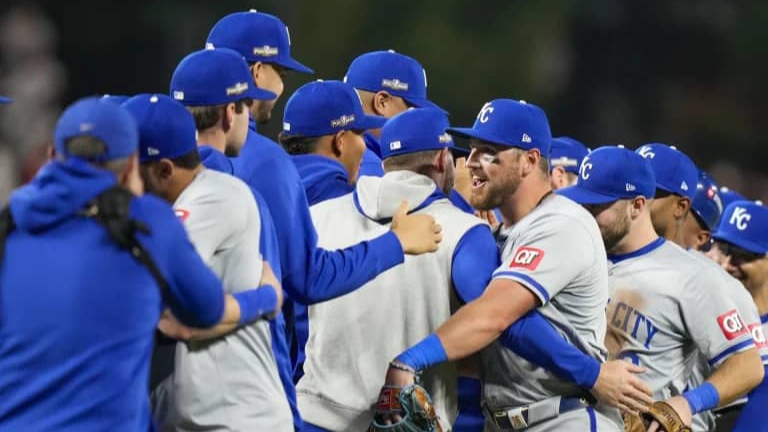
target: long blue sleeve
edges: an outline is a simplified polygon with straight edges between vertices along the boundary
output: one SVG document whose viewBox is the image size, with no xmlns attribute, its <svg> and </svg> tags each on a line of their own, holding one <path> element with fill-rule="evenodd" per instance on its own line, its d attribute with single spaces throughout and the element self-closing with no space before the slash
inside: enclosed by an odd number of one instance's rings
<svg viewBox="0 0 768 432">
<path fill-rule="evenodd" d="M 748 401 L 742 410 L 740 415 L 732 431 L 735 432 L 768 432 L 768 414 L 765 409 L 768 407 L 768 366 L 765 366 L 765 376 L 762 382 L 748 394 Z"/>
<path fill-rule="evenodd" d="M 575 382 L 580 386 L 588 389 L 592 387 L 599 373 L 600 363 L 595 359 L 585 354 L 567 342 L 539 312 L 534 310 L 519 319 L 503 333 L 499 340 L 508 348 L 530 362 L 548 370 L 560 378 Z M 483 224 L 469 230 L 460 241 L 454 253 L 452 276 L 458 294 L 466 303 L 480 296 L 489 282 L 490 276 L 498 266 L 498 249 L 488 227 Z"/>
<path fill-rule="evenodd" d="M 286 152 L 276 144 L 250 130 L 249 139 L 235 165 L 235 173 L 260 193 L 269 207 L 280 247 L 280 260 L 283 273 L 283 289 L 293 299 L 304 304 L 312 304 L 328 300 L 351 292 L 384 271 L 404 261 L 403 250 L 396 236 L 390 232 L 370 241 L 337 251 L 329 251 L 317 248 L 317 234 L 313 225 L 304 189 L 295 166 Z"/>
<path fill-rule="evenodd" d="M 559 378 L 565 380 L 570 381 L 587 390 L 593 387 L 598 377 L 600 370 L 600 362 L 596 359 L 587 355 L 566 341 L 555 329 L 539 312 L 534 310 L 519 319 L 511 326 L 503 332 L 499 339 L 502 344 L 526 360 L 549 371 Z"/>
</svg>

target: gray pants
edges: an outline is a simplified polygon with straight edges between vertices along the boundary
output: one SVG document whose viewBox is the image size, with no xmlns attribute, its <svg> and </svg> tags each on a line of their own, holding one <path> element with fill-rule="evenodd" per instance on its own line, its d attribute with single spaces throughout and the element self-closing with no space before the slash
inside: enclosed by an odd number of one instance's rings
<svg viewBox="0 0 768 432">
<path fill-rule="evenodd" d="M 613 410 L 609 412 L 610 417 L 591 407 L 571 411 L 549 420 L 534 425 L 523 430 L 526 432 L 561 432 L 565 431 L 592 432 L 624 432 L 623 424 L 618 413 Z M 512 431 L 499 429 L 495 424 L 489 421 L 486 416 L 484 432 L 507 432 Z"/>
</svg>

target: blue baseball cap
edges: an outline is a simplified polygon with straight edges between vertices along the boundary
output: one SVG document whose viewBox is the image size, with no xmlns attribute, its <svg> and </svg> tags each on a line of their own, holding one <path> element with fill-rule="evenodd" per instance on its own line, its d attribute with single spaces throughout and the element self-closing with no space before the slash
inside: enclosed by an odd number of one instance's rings
<svg viewBox="0 0 768 432">
<path fill-rule="evenodd" d="M 92 136 L 102 141 L 106 145 L 105 154 L 92 160 L 96 162 L 104 162 L 131 156 L 136 152 L 138 143 L 138 129 L 133 117 L 122 107 L 114 103 L 106 101 L 98 97 L 88 97 L 75 102 L 65 109 L 58 121 L 54 133 L 54 148 L 58 154 L 68 156 L 66 143 L 71 139 L 80 136 Z"/>
<path fill-rule="evenodd" d="M 657 188 L 683 197 L 687 197 L 693 200 L 696 190 L 696 185 L 698 181 L 698 169 L 692 160 L 686 155 L 675 147 L 660 143 L 650 143 L 643 145 L 636 150 L 637 153 L 650 161 L 656 176 Z"/>
<path fill-rule="evenodd" d="M 351 84 L 354 88 L 371 92 L 386 91 L 394 96 L 400 97 L 410 104 L 418 108 L 429 107 L 445 111 L 440 107 L 427 99 L 427 80 L 426 71 L 418 61 L 411 57 L 398 53 L 393 50 L 376 51 L 363 54 L 352 61 L 344 77 L 344 82 Z"/>
<path fill-rule="evenodd" d="M 720 195 L 724 208 L 729 206 L 733 201 L 747 201 L 748 199 L 743 195 L 727 187 L 723 186 L 720 189 Z"/>
<path fill-rule="evenodd" d="M 582 160 L 588 155 L 590 150 L 582 143 L 570 137 L 558 137 L 552 139 L 549 160 L 551 168 L 558 166 L 562 167 L 567 172 L 577 174 Z"/>
<path fill-rule="evenodd" d="M 508 99 L 497 99 L 485 104 L 481 109 L 472 128 L 450 128 L 446 131 L 451 135 L 467 138 L 473 138 L 499 145 L 520 148 L 526 150 L 539 149 L 543 158 L 549 158 L 551 142 L 551 133 L 547 117 L 544 111 L 537 106 L 526 102 Z"/>
<path fill-rule="evenodd" d="M 567 197 L 580 204 L 604 204 L 623 199 L 629 199 L 641 196 L 651 199 L 655 196 L 656 182 L 654 172 L 647 160 L 638 154 L 623 147 L 615 146 L 606 146 L 594 150 L 582 161 L 576 185 L 557 190 L 556 193 Z"/>
<path fill-rule="evenodd" d="M 432 108 L 411 108 L 389 119 L 381 130 L 380 145 L 383 159 L 394 156 L 430 150 L 450 149 L 454 147 L 452 137 L 445 132 L 449 125 L 447 115 L 442 111 Z"/>
<path fill-rule="evenodd" d="M 11 103 L 13 100 L 10 98 L 5 97 L 1 96 L 0 97 L 0 103 L 6 104 L 7 103 Z"/>
<path fill-rule="evenodd" d="M 726 208 L 716 230 L 712 235 L 713 239 L 724 241 L 751 252 L 758 254 L 768 254 L 768 208 L 753 201 L 735 201 Z"/>
<path fill-rule="evenodd" d="M 247 98 L 258 100 L 274 100 L 278 95 L 256 87 L 252 75 L 246 62 L 240 54 L 230 49 L 222 48 L 198 50 L 186 56 L 178 65 L 173 74 L 170 87 L 170 93 L 174 99 L 186 106 L 210 106 L 230 103 Z"/>
<path fill-rule="evenodd" d="M 240 12 L 229 14 L 217 22 L 210 31 L 207 40 L 207 45 L 232 49 L 238 52 L 249 62 L 255 62 L 274 63 L 293 71 L 310 74 L 314 71 L 291 57 L 290 52 L 291 47 L 290 36 L 287 26 L 277 17 L 251 9 L 247 12 Z"/>
<path fill-rule="evenodd" d="M 711 177 L 705 171 L 700 171 L 695 195 L 692 201 L 691 207 L 695 216 L 708 230 L 713 231 L 716 227 L 721 215 L 723 211 L 723 206 L 717 185 Z"/>
<path fill-rule="evenodd" d="M 318 80 L 306 84 L 299 88 L 288 100 L 284 109 L 283 124 L 283 132 L 293 135 L 312 136 L 332 135 L 344 130 L 364 130 L 381 128 L 387 119 L 379 116 L 370 116 L 365 114 L 359 97 L 353 87 L 340 81 L 331 80 L 327 81 Z"/>
<path fill-rule="evenodd" d="M 141 162 L 148 162 L 166 158 L 172 159 L 189 153 L 196 149 L 196 127 L 193 117 L 184 106 L 165 95 L 159 94 L 141 94 L 131 98 L 122 105 L 133 116 L 137 123 L 139 132 L 139 157 Z"/>
</svg>

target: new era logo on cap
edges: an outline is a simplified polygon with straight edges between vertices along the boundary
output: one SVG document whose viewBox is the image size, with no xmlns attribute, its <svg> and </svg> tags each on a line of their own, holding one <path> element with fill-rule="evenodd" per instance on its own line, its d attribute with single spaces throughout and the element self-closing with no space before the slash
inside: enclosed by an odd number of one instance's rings
<svg viewBox="0 0 768 432">
<path fill-rule="evenodd" d="M 173 94 L 173 98 L 180 101 L 184 100 L 184 98 L 185 96 L 183 91 L 174 91 Z"/>
<path fill-rule="evenodd" d="M 681 189 L 686 191 L 690 189 L 689 188 L 687 182 L 683 181 L 681 184 Z"/>
<path fill-rule="evenodd" d="M 530 143 L 532 142 L 532 138 L 528 135 L 529 134 L 523 133 L 522 138 L 521 137 L 522 142 L 526 143 Z"/>
<path fill-rule="evenodd" d="M 627 192 L 631 192 L 636 190 L 637 189 L 636 186 L 630 183 L 626 183 L 625 188 Z"/>
<path fill-rule="evenodd" d="M 438 141 L 441 143 L 451 143 L 452 141 L 452 139 L 450 135 L 446 133 L 442 133 L 438 138 Z"/>
<path fill-rule="evenodd" d="M 159 149 L 151 147 L 147 147 L 147 155 L 150 156 L 155 156 L 160 154 L 160 153 Z"/>
</svg>

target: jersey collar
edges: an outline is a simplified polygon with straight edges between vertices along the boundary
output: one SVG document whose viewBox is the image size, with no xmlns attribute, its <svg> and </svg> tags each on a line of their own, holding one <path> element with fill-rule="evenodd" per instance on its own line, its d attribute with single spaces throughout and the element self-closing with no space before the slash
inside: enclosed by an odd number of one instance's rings
<svg viewBox="0 0 768 432">
<path fill-rule="evenodd" d="M 666 242 L 665 237 L 658 237 L 657 239 L 650 243 L 635 251 L 624 254 L 609 254 L 608 258 L 611 262 L 615 264 L 625 260 L 641 256 L 649 253 L 658 248 Z"/>
</svg>

